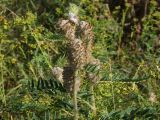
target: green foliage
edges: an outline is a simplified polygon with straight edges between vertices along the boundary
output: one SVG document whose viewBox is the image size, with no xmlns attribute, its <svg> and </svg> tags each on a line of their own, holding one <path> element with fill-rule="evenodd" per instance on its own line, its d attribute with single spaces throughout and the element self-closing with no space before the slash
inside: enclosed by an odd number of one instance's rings
<svg viewBox="0 0 160 120">
<path fill-rule="evenodd" d="M 62 84 L 54 79 L 51 69 L 55 66 L 63 67 L 67 64 L 66 53 L 66 40 L 57 28 L 57 20 L 63 17 L 67 17 L 67 13 L 69 9 L 69 5 L 71 5 L 70 10 L 78 14 L 80 20 L 86 20 L 91 22 L 93 26 L 95 35 L 93 55 L 101 61 L 101 69 L 100 71 L 96 65 L 89 65 L 85 66 L 85 70 L 89 73 L 101 74 L 102 78 L 95 86 L 94 92 L 96 97 L 97 117 L 96 119 L 114 120 L 119 119 L 159 119 L 159 110 L 160 90 L 159 86 L 160 74 L 160 60 L 159 25 L 160 19 L 159 4 L 154 0 L 150 0 L 147 9 L 146 15 L 139 19 L 134 13 L 137 6 L 133 7 L 131 3 L 125 4 L 122 10 L 120 5 L 116 6 L 114 10 L 110 11 L 114 4 L 110 4 L 106 5 L 103 0 L 90 1 L 92 0 L 72 0 L 72 4 L 69 0 L 45 0 L 40 1 L 34 0 L 1 0 L 0 3 L 0 83 L 0 120 L 2 116 L 4 120 L 12 118 L 17 119 L 44 119 L 48 120 L 52 118 L 57 120 L 63 119 L 70 120 L 73 116 L 73 106 L 70 95 L 65 91 Z M 93 119 L 91 111 L 90 99 L 92 95 L 88 90 L 88 81 L 86 79 L 81 86 L 81 90 L 78 94 L 78 104 L 80 115 L 80 119 Z M 155 101 L 150 101 L 152 91 L 156 96 Z M 147 89 L 147 92 L 143 90 L 142 85 Z M 141 24 L 141 29 L 137 26 Z M 120 10 L 124 12 L 119 13 Z"/>
<path fill-rule="evenodd" d="M 156 108 L 152 107 L 153 106 L 150 106 L 142 108 L 133 107 L 129 107 L 126 109 L 122 111 L 120 110 L 112 111 L 107 115 L 105 116 L 107 117 L 102 117 L 101 120 L 111 120 L 120 119 L 124 120 L 127 119 L 125 120 L 133 119 L 137 119 L 141 120 L 145 119 L 147 120 L 154 119 L 158 119 L 158 115 L 157 117 L 158 112 L 157 112 Z"/>
<path fill-rule="evenodd" d="M 70 3 L 69 8 L 69 13 L 74 13 L 77 17 L 79 10 L 78 6 L 77 6 L 74 4 Z"/>
</svg>

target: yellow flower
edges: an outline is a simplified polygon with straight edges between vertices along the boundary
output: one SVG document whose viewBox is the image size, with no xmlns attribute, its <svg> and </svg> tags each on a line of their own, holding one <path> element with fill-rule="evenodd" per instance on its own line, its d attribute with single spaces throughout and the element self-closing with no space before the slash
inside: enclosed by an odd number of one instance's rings
<svg viewBox="0 0 160 120">
<path fill-rule="evenodd" d="M 31 102 L 32 101 L 32 97 L 29 95 L 25 95 L 22 100 L 22 103 L 26 104 Z"/>
<path fill-rule="evenodd" d="M 18 61 L 14 58 L 12 58 L 11 61 L 12 64 L 14 64 Z"/>
</svg>

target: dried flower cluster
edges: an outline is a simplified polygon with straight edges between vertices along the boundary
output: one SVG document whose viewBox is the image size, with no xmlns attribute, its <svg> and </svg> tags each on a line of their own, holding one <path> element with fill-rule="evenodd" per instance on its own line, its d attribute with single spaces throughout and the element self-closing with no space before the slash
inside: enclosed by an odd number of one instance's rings
<svg viewBox="0 0 160 120">
<path fill-rule="evenodd" d="M 60 28 L 64 33 L 68 41 L 67 51 L 68 55 L 67 54 L 68 60 L 68 66 L 64 67 L 63 74 L 63 84 L 67 91 L 71 92 L 73 89 L 73 84 L 77 77 L 75 72 L 78 70 L 84 69 L 83 68 L 84 66 L 88 64 L 97 65 L 100 70 L 100 61 L 92 56 L 93 41 L 94 35 L 92 29 L 92 27 L 88 22 L 82 21 L 74 23 L 72 19 L 71 21 L 70 19 L 68 20 L 60 20 L 58 23 Z M 86 75 L 87 79 L 91 81 L 93 83 L 97 83 L 95 82 L 99 79 L 96 74 L 92 73 L 87 73 Z M 77 82 L 77 88 L 81 87 L 80 86 L 80 82 Z M 79 34 L 76 34 L 77 31 L 79 31 Z"/>
</svg>

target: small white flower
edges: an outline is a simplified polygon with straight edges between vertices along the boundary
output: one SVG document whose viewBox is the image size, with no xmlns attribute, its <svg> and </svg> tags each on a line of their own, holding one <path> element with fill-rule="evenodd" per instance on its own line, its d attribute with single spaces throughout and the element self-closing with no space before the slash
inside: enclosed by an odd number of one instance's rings
<svg viewBox="0 0 160 120">
<path fill-rule="evenodd" d="M 77 24 L 78 24 L 78 18 L 74 13 L 70 12 L 69 13 L 69 20 L 74 23 Z"/>
</svg>

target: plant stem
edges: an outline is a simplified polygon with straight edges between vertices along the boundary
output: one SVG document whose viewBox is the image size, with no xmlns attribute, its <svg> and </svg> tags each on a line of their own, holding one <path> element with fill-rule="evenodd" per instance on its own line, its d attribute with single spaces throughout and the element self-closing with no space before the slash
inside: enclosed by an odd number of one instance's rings
<svg viewBox="0 0 160 120">
<path fill-rule="evenodd" d="M 90 91 L 92 95 L 91 94 L 91 99 L 92 109 L 93 115 L 96 116 L 96 106 L 95 102 L 94 89 L 94 84 L 91 83 L 90 86 Z"/>
<path fill-rule="evenodd" d="M 109 77 L 112 82 L 111 86 L 112 88 L 112 95 L 113 97 L 112 96 L 114 111 L 116 109 L 115 98 L 114 89 L 113 80 L 112 75 L 113 77 L 112 70 L 112 62 L 110 58 L 109 63 L 109 69 L 110 73 Z"/>
<path fill-rule="evenodd" d="M 74 83 L 73 95 L 74 109 L 74 120 L 78 120 L 78 109 L 77 102 L 78 104 L 77 99 L 77 91 L 76 84 L 76 80 L 75 78 Z"/>
</svg>

